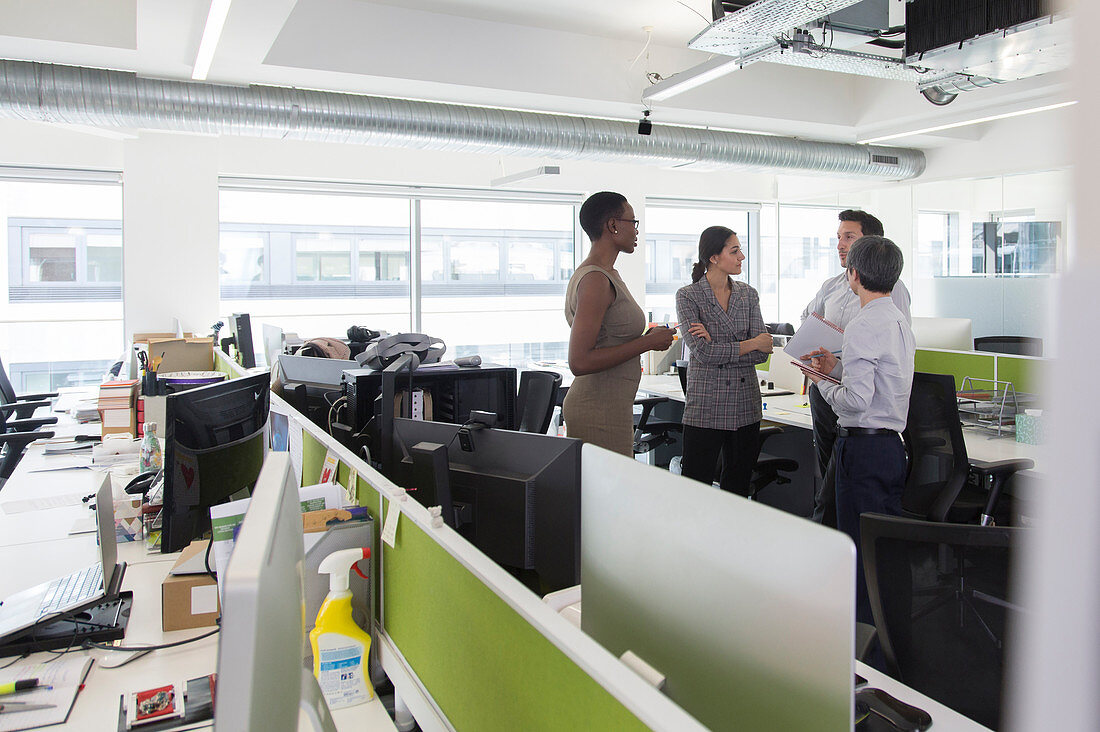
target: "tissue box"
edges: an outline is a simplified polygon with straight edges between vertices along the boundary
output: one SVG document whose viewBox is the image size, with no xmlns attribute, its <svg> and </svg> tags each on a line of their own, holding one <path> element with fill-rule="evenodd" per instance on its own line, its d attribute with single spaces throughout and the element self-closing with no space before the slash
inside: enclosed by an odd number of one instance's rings
<svg viewBox="0 0 1100 732">
<path fill-rule="evenodd" d="M 1021 413 L 1016 415 L 1015 422 L 1016 441 L 1020 443 L 1035 445 L 1042 445 L 1045 441 L 1045 432 L 1043 426 L 1043 417 L 1040 415 L 1030 415 Z"/>
</svg>

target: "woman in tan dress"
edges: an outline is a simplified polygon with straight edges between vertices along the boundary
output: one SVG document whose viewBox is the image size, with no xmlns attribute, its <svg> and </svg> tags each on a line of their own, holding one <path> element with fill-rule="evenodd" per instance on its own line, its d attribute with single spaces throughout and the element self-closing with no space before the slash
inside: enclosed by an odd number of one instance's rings
<svg viewBox="0 0 1100 732">
<path fill-rule="evenodd" d="M 614 266 L 619 253 L 631 253 L 636 248 L 639 222 L 626 198 L 617 193 L 601 192 L 590 196 L 580 208 L 579 222 L 592 243 L 589 255 L 572 275 L 566 291 L 565 316 L 571 328 L 568 356 L 570 369 L 575 376 L 563 404 L 563 415 L 569 436 L 628 456 L 632 455 L 633 434 L 632 407 L 641 376 L 640 354 L 650 350 L 665 351 L 672 345 L 674 331 L 664 327 L 654 328 L 642 335 L 646 324 L 644 313 L 634 300 Z"/>
</svg>

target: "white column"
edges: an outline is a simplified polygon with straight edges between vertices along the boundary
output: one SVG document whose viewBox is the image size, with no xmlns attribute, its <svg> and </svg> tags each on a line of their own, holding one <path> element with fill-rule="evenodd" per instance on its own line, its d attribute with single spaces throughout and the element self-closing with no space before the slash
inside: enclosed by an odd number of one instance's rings
<svg viewBox="0 0 1100 732">
<path fill-rule="evenodd" d="M 169 331 L 175 318 L 179 318 L 185 330 L 207 335 L 217 318 L 219 297 L 217 140 L 206 137 L 143 132 L 138 138 L 125 142 L 123 181 L 123 230 L 124 244 L 123 279 L 124 325 L 127 338 L 140 331 Z"/>
</svg>

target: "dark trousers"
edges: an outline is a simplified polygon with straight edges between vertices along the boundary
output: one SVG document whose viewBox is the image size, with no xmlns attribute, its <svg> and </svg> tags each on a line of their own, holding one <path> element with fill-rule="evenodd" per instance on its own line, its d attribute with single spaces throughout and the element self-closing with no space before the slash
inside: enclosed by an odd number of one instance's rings
<svg viewBox="0 0 1100 732">
<path fill-rule="evenodd" d="M 889 434 L 857 435 L 836 438 L 833 459 L 835 466 L 836 502 L 838 528 L 853 539 L 857 550 L 856 581 L 856 621 L 874 625 L 863 566 L 859 516 L 868 512 L 898 515 L 902 513 L 901 500 L 905 481 L 906 461 L 903 443 L 896 433 Z"/>
<path fill-rule="evenodd" d="M 683 433 L 683 449 L 681 465 L 681 475 L 709 484 L 714 482 L 720 455 L 723 459 L 720 481 L 720 489 L 744 496 L 751 495 L 751 476 L 760 452 L 759 421 L 734 430 L 711 429 L 685 425 Z"/>
<path fill-rule="evenodd" d="M 833 450 L 836 436 L 837 417 L 815 384 L 810 386 L 807 394 L 813 422 L 813 436 L 820 478 L 815 493 L 812 520 L 837 529 L 836 497 L 835 490 L 835 471 L 832 465 Z"/>
</svg>

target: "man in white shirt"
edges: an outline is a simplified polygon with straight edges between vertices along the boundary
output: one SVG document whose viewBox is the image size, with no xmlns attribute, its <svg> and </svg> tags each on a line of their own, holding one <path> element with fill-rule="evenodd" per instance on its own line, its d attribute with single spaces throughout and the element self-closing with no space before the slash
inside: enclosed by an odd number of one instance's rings
<svg viewBox="0 0 1100 732">
<path fill-rule="evenodd" d="M 802 315 L 803 321 L 814 312 L 844 330 L 860 309 L 859 300 L 848 284 L 846 267 L 849 250 L 856 240 L 866 235 L 884 236 L 882 221 L 869 213 L 859 210 L 844 210 L 838 214 L 837 249 L 843 272 L 825 281 L 814 298 L 806 307 Z M 828 467 L 836 437 L 837 416 L 821 395 L 817 386 L 811 386 L 808 395 L 813 423 L 813 434 L 821 480 L 815 495 L 813 520 L 833 528 L 837 527 L 833 473 Z M 899 279 L 890 293 L 894 303 L 911 325 L 910 294 Z"/>
<path fill-rule="evenodd" d="M 857 621 L 873 624 L 860 555 L 860 514 L 867 512 L 900 515 L 902 494 L 906 476 L 906 456 L 900 433 L 905 429 L 914 370 L 915 340 L 908 321 L 889 296 L 903 267 L 903 254 L 891 240 L 878 236 L 865 236 L 852 246 L 847 259 L 847 275 L 852 291 L 857 295 L 860 308 L 845 330 L 840 361 L 823 347 L 813 351 L 813 368 L 840 380 L 838 384 L 811 373 L 809 377 L 838 416 L 837 436 L 832 457 L 835 485 L 838 528 L 852 537 L 857 549 Z"/>
</svg>

